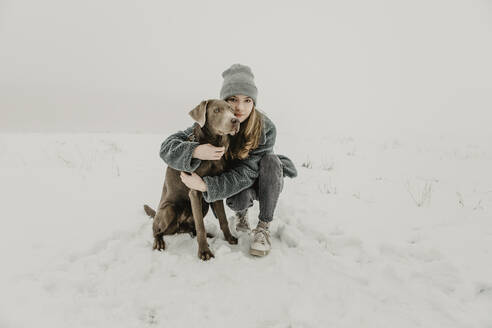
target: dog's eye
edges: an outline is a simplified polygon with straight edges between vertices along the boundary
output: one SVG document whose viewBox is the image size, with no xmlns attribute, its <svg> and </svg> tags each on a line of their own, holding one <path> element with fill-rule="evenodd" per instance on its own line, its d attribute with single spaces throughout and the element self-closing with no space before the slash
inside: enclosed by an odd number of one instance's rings
<svg viewBox="0 0 492 328">
<path fill-rule="evenodd" d="M 216 113 L 220 112 L 219 111 L 219 108 L 215 108 L 214 111 Z"/>
</svg>

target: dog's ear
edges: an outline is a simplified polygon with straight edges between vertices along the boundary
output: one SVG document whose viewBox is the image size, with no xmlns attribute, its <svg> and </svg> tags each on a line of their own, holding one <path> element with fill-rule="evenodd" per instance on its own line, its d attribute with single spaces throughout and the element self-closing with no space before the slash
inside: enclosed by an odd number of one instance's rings
<svg viewBox="0 0 492 328">
<path fill-rule="evenodd" d="M 208 100 L 204 100 L 192 110 L 188 113 L 195 121 L 199 123 L 200 127 L 204 127 L 206 120 L 206 111 L 208 103 Z"/>
</svg>

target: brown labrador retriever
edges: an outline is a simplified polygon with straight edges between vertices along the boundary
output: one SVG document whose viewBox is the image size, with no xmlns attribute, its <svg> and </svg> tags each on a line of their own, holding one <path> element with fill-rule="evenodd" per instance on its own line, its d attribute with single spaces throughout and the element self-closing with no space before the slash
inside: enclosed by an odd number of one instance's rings
<svg viewBox="0 0 492 328">
<path fill-rule="evenodd" d="M 206 239 L 208 235 L 205 230 L 203 217 L 208 213 L 209 203 L 205 202 L 201 191 L 189 189 L 181 180 L 179 171 L 168 166 L 167 169 L 161 198 L 157 212 L 144 204 L 144 209 L 149 216 L 154 217 L 153 228 L 154 244 L 152 249 L 165 250 L 165 244 L 163 236 L 181 232 L 188 232 L 197 236 L 198 248 L 198 257 L 203 260 L 207 260 L 215 256 L 210 250 Z M 229 135 L 234 135 L 239 131 L 240 121 L 235 117 L 233 108 L 225 101 L 213 99 L 203 101 L 188 114 L 200 124 L 195 127 L 194 133 L 189 138 L 202 144 L 209 143 L 217 147 L 225 146 L 225 153 L 229 146 Z M 200 165 L 194 172 L 202 177 L 218 175 L 226 169 L 226 161 L 222 156 L 220 160 L 202 160 Z M 222 199 L 211 204 L 216 215 L 225 238 L 231 244 L 237 244 L 237 239 L 230 232 Z"/>
</svg>

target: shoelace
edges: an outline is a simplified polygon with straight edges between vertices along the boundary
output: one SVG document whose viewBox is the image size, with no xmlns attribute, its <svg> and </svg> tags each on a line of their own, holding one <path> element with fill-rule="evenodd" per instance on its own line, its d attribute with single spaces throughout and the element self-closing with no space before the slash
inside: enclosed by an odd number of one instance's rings
<svg viewBox="0 0 492 328">
<path fill-rule="evenodd" d="M 249 227 L 249 223 L 247 218 L 247 214 L 241 215 L 240 215 L 236 213 L 236 217 L 237 217 L 239 221 L 239 225 L 245 226 Z"/>
<path fill-rule="evenodd" d="M 254 242 L 258 242 L 264 245 L 268 242 L 269 245 L 269 241 L 268 239 L 269 235 L 269 231 L 265 229 L 259 228 L 254 228 L 253 231 L 255 235 L 254 236 Z"/>
</svg>

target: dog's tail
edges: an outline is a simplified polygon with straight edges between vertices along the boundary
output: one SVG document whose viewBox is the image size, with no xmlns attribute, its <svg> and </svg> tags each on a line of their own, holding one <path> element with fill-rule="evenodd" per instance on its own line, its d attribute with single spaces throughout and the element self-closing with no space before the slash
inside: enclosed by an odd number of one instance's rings
<svg viewBox="0 0 492 328">
<path fill-rule="evenodd" d="M 144 205 L 144 209 L 146 213 L 149 217 L 154 218 L 156 213 L 154 209 L 153 209 L 149 206 L 145 204 Z"/>
</svg>

